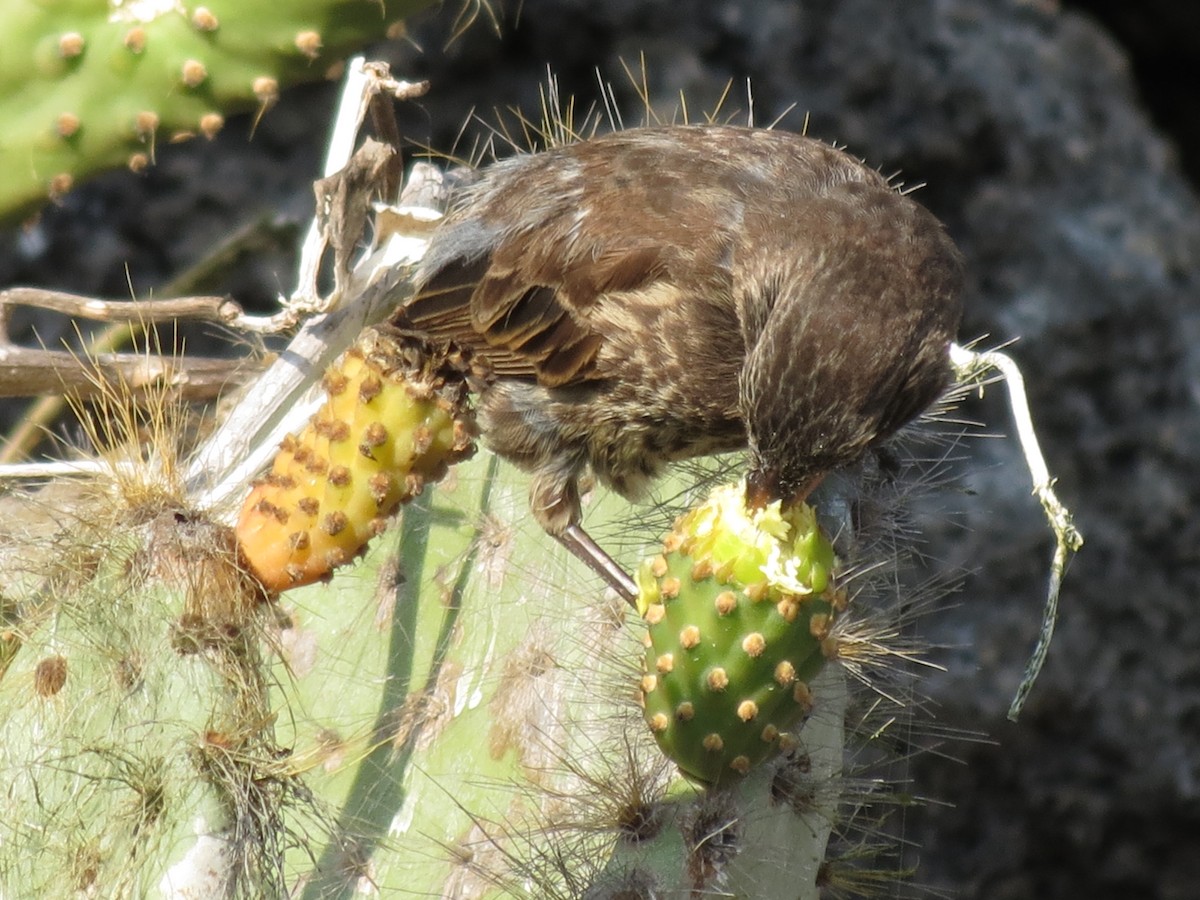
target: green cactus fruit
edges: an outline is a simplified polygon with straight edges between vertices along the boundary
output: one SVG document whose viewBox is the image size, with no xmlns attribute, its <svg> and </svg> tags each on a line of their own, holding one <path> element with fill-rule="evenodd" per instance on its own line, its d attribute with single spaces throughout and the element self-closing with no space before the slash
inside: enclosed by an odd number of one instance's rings
<svg viewBox="0 0 1200 900">
<path fill-rule="evenodd" d="M 419 494 L 427 481 L 441 479 L 450 465 L 474 453 L 474 422 L 468 403 L 464 362 L 386 327 L 369 329 L 323 380 L 328 399 L 299 436 L 285 440 L 269 473 L 255 484 L 245 502 L 237 529 L 238 547 L 245 563 L 267 590 L 276 592 L 316 581 L 360 554 L 371 537 L 379 533 L 399 504 Z"/>
<path fill-rule="evenodd" d="M 833 576 L 837 563 L 832 546 L 820 529 L 813 509 L 803 503 L 782 511 L 778 502 L 760 511 L 746 511 L 742 485 L 717 488 L 707 502 L 681 517 L 663 543 L 662 553 L 646 560 L 638 571 L 639 610 L 648 624 L 642 691 L 645 717 L 660 747 L 688 776 L 710 785 L 742 775 L 775 752 L 796 747 L 794 731 L 814 705 L 809 682 L 838 650 L 830 629 L 846 603 L 846 590 L 837 588 Z"/>
<path fill-rule="evenodd" d="M 397 20 L 428 4 L 428 0 L 376 3 L 365 0 L 299 0 L 287 3 L 265 3 L 260 0 L 210 0 L 206 5 L 85 0 L 71 3 L 16 0 L 6 5 L 4 52 L 0 54 L 0 114 L 4 137 L 0 144 L 0 220 L 22 215 L 41 202 L 62 195 L 85 176 L 124 163 L 137 170 L 153 162 L 156 146 L 199 134 L 211 138 L 221 129 L 226 114 L 271 106 L 285 86 L 335 75 L 345 54 L 387 35 Z"/>
</svg>

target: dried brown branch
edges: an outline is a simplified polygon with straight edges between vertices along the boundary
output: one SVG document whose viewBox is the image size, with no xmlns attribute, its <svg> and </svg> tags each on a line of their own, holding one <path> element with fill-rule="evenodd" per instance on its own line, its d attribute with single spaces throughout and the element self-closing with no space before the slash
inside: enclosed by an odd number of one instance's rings
<svg viewBox="0 0 1200 900">
<path fill-rule="evenodd" d="M 398 152 L 391 147 L 369 137 L 354 154 L 348 164 L 333 175 L 317 180 L 314 185 L 316 200 L 316 218 L 327 245 L 334 250 L 334 268 L 336 284 L 339 290 L 344 290 L 349 281 L 352 256 L 366 229 L 371 211 L 371 198 L 378 193 L 382 177 L 392 160 L 400 158 Z"/>
<path fill-rule="evenodd" d="M 40 288 L 16 287 L 0 291 L 0 323 L 7 317 L 7 308 L 20 305 L 42 308 L 73 317 L 112 322 L 126 322 L 133 325 L 147 325 L 184 319 L 232 324 L 244 314 L 240 304 L 228 297 L 201 296 L 148 300 L 107 300 Z"/>
<path fill-rule="evenodd" d="M 430 86 L 428 82 L 411 83 L 394 81 L 384 66 L 372 69 L 377 79 L 371 82 L 372 88 L 368 109 L 373 129 L 381 142 L 395 150 L 395 155 L 389 159 L 381 175 L 382 186 L 381 193 L 387 202 L 393 202 L 400 192 L 403 178 L 403 162 L 401 156 L 402 140 L 395 112 L 394 100 L 413 99 L 424 95 Z"/>
<path fill-rule="evenodd" d="M 135 395 L 151 387 L 171 386 L 189 400 L 212 399 L 224 391 L 245 381 L 262 369 L 257 362 L 244 358 L 239 360 L 186 357 L 167 357 L 142 354 L 104 354 L 92 359 L 85 359 L 68 352 L 0 345 L 0 397 L 15 397 L 68 392 L 86 398 L 98 393 L 97 383 L 123 383 L 129 386 Z"/>
</svg>

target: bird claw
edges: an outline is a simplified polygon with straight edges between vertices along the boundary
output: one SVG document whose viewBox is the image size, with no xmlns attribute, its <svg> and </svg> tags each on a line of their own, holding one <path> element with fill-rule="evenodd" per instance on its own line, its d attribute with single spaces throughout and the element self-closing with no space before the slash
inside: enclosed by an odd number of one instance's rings
<svg viewBox="0 0 1200 900">
<path fill-rule="evenodd" d="M 555 536 L 562 545 L 597 574 L 627 602 L 634 606 L 638 595 L 638 588 L 632 577 L 577 524 L 572 524 Z"/>
</svg>

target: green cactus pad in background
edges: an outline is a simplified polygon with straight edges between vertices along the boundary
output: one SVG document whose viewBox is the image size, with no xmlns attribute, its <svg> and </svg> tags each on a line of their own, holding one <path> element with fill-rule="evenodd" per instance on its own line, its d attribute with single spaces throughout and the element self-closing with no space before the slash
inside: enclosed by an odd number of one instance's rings
<svg viewBox="0 0 1200 900">
<path fill-rule="evenodd" d="M 344 55 L 370 41 L 384 38 L 397 20 L 428 4 L 429 0 L 301 0 L 285 3 L 265 3 L 260 0 L 214 0 L 202 5 L 164 0 L 125 2 L 121 0 L 11 0 L 4 13 L 4 45 L 0 65 L 0 221 L 25 214 L 45 200 L 61 196 L 82 179 L 101 170 L 125 164 L 137 171 L 153 161 L 157 146 L 196 135 L 213 138 L 229 113 L 269 107 L 287 85 L 322 79 L 337 71 Z"/>
<path fill-rule="evenodd" d="M 645 717 L 661 748 L 687 775 L 710 785 L 742 774 L 774 752 L 796 747 L 793 729 L 813 707 L 809 681 L 838 650 L 830 628 L 845 606 L 846 593 L 833 587 L 834 553 L 811 508 L 802 504 L 782 512 L 777 502 L 756 513 L 745 511 L 742 485 L 717 488 L 706 503 L 681 517 L 664 542 L 662 553 L 645 561 L 639 571 L 639 609 L 648 624 L 643 689 Z"/>
<path fill-rule="evenodd" d="M 381 532 L 398 505 L 419 494 L 427 480 L 439 480 L 450 465 L 474 453 L 474 424 L 466 388 L 464 361 L 436 354 L 422 342 L 382 326 L 367 330 L 323 380 L 328 399 L 299 436 L 286 439 L 269 473 L 257 482 L 244 503 L 236 534 L 243 559 L 266 589 L 277 592 L 316 581 L 360 554 L 371 537 Z"/>
</svg>

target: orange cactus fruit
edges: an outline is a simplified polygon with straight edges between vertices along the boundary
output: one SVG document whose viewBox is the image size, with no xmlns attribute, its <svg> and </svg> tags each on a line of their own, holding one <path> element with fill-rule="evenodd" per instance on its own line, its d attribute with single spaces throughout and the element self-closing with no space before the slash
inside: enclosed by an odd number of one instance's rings
<svg viewBox="0 0 1200 900">
<path fill-rule="evenodd" d="M 460 355 L 385 326 L 368 329 L 323 378 L 327 399 L 299 436 L 284 439 L 269 472 L 255 483 L 243 506 L 236 532 L 241 560 L 269 592 L 278 592 L 329 577 L 333 570 L 361 555 L 370 539 L 382 531 L 396 507 L 420 494 L 427 482 L 441 480 L 450 465 L 474 454 L 475 426 L 467 389 L 468 364 Z"/>
</svg>

